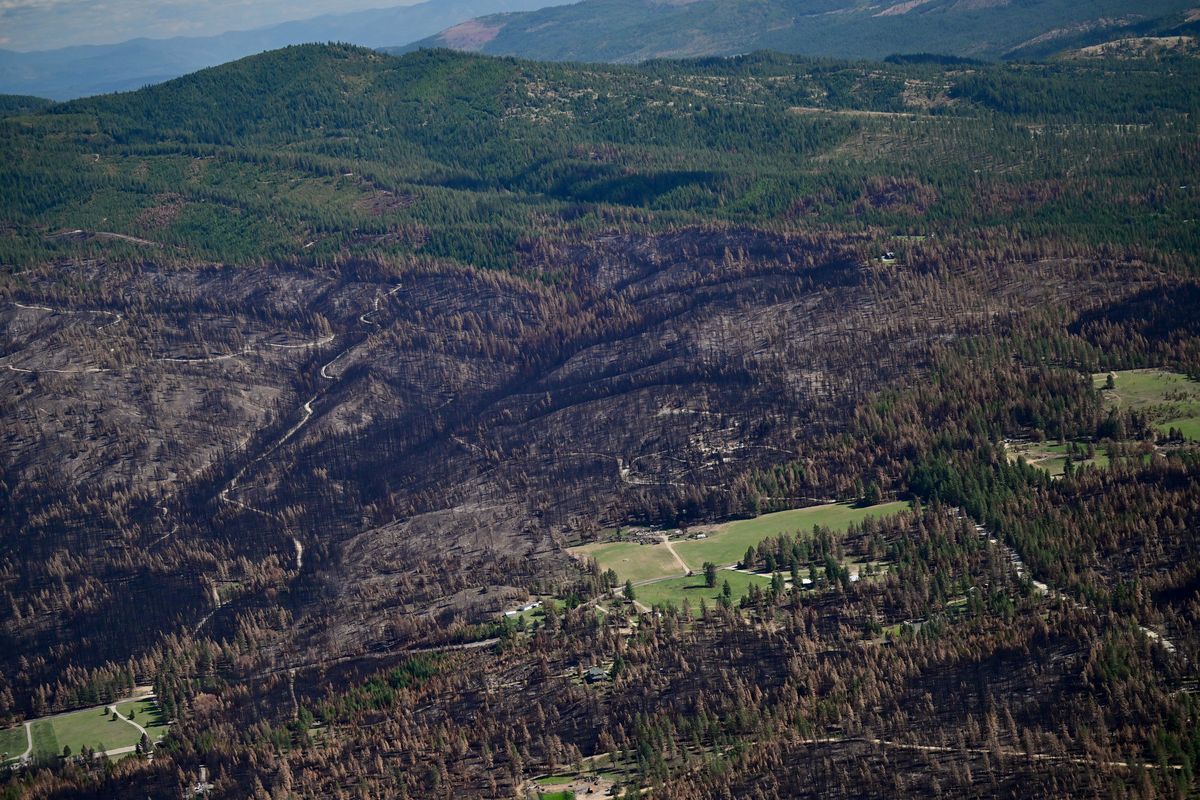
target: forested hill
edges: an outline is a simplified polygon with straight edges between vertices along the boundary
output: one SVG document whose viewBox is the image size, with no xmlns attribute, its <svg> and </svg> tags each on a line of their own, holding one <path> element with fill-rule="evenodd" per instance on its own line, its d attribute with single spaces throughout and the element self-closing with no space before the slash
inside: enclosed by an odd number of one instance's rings
<svg viewBox="0 0 1200 800">
<path fill-rule="evenodd" d="M 912 209 L 921 208 L 920 228 L 933 232 L 983 224 L 1045 228 L 1066 217 L 1101 240 L 1126 241 L 1137 223 L 1086 189 L 1085 174 L 1105 175 L 1114 166 L 1103 159 L 1073 163 L 1088 137 L 1123 138 L 1121 124 L 1169 126 L 1194 114 L 1200 95 L 1200 66 L 1188 59 L 1124 62 L 1114 71 L 1103 60 L 1043 65 L 938 64 L 918 59 L 887 64 L 822 61 L 779 55 L 585 69 L 429 50 L 397 58 L 347 46 L 301 46 L 253 57 L 132 93 L 73 101 L 14 121 L 1 130 L 12 168 L 0 176 L 13 231 L 0 241 L 0 258 L 24 264 L 50 253 L 89 253 L 100 247 L 139 251 L 126 240 L 47 239 L 47 231 L 80 229 L 110 231 L 153 241 L 167 249 L 159 257 L 236 262 L 264 257 L 318 264 L 345 253 L 422 252 L 481 266 L 513 265 L 513 244 L 551 217 L 571 217 L 578 230 L 605 224 L 615 212 L 644 226 L 715 220 L 782 225 L 802 212 L 811 221 L 840 227 L 913 226 Z M 890 154 L 870 151 L 880 129 L 900 124 L 908 136 L 929 137 L 891 200 L 856 205 L 863 183 Z M 1000 187 L 1030 179 L 1056 182 L 1058 188 L 1035 212 L 1017 207 L 994 216 L 971 182 Z M 1046 151 L 1038 161 L 1025 161 L 1032 123 L 1053 125 L 1071 146 Z M 1190 228 L 1165 224 L 1185 207 L 1168 200 L 1157 234 L 1184 248 Z M 982 159 L 966 142 L 984 136 L 989 144 Z M 797 159 L 819 159 L 820 169 L 796 169 Z M 1132 169 L 1122 180 L 1137 182 L 1148 171 Z M 153 213 L 169 195 L 170 215 Z M 1018 173 L 999 170 L 1005 161 L 1020 164 Z"/>
<path fill-rule="evenodd" d="M 23 95 L 0 95 L 0 117 L 5 117 L 31 113 L 41 110 L 52 104 L 52 101 L 38 97 Z"/>
<path fill-rule="evenodd" d="M 1198 31 L 1189 0 L 1153 0 L 1132 5 L 1121 0 L 1032 0 L 1028 2 L 964 2 L 960 0 L 909 0 L 882 3 L 859 0 L 697 0 L 693 2 L 661 2 L 657 0 L 585 0 L 580 3 L 521 13 L 495 15 L 465 22 L 406 48 L 438 46 L 539 59 L 624 62 L 709 55 L 728 55 L 763 49 L 822 56 L 881 58 L 892 54 L 935 53 L 988 59 L 1042 57 L 1071 48 L 1128 37 L 1192 35 Z"/>
</svg>

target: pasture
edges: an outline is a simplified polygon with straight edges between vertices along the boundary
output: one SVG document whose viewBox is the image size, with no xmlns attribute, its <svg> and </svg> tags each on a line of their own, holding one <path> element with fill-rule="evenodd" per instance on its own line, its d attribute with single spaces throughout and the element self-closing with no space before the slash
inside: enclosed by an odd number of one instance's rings
<svg viewBox="0 0 1200 800">
<path fill-rule="evenodd" d="M 113 720 L 106 707 L 99 707 L 37 720 L 32 725 L 35 759 L 47 759 L 62 755 L 64 746 L 70 746 L 72 754 L 78 754 L 86 747 L 108 751 L 133 746 L 139 741 L 141 735 L 137 728 L 122 719 Z"/>
<path fill-rule="evenodd" d="M 146 698 L 119 703 L 117 709 L 122 714 L 146 729 L 149 739 L 155 743 L 165 737 L 168 731 L 167 721 L 156 701 L 152 698 Z"/>
<path fill-rule="evenodd" d="M 1113 408 L 1126 408 L 1146 413 L 1156 430 L 1163 434 L 1174 428 L 1182 431 L 1185 439 L 1200 442 L 1200 382 L 1189 380 L 1187 376 L 1158 369 L 1138 369 L 1093 374 L 1093 385 L 1100 390 L 1106 406 Z M 1113 389 L 1105 388 L 1110 373 L 1114 380 Z"/>
<path fill-rule="evenodd" d="M 695 529 L 697 534 L 703 533 L 704 539 L 675 539 L 667 543 L 641 544 L 634 542 L 600 542 L 570 549 L 573 554 L 594 558 L 602 570 L 614 569 L 621 583 L 631 579 L 635 584 L 672 578 L 687 582 L 681 560 L 693 573 L 700 574 L 706 561 L 722 566 L 730 566 L 739 562 L 748 547 L 756 547 L 763 539 L 783 533 L 806 532 L 817 526 L 841 532 L 866 519 L 893 515 L 909 508 L 907 502 L 888 502 L 869 507 L 861 507 L 848 504 L 828 504 L 767 514 L 751 519 L 741 520 Z M 671 553 L 673 549 L 679 560 Z"/>
<path fill-rule="evenodd" d="M 683 571 L 666 546 L 661 544 L 640 544 L 636 542 L 608 542 L 595 543 L 571 549 L 572 553 L 593 558 L 598 562 L 602 570 L 615 569 L 622 583 L 626 580 L 637 582 L 682 574 Z"/>
<path fill-rule="evenodd" d="M 683 607 L 683 601 L 687 599 L 693 616 L 699 616 L 700 603 L 702 599 L 710 609 L 717 605 L 725 580 L 730 583 L 732 603 L 736 604 L 748 591 L 753 583 L 765 589 L 770 585 L 770 575 L 751 574 L 722 568 L 717 574 L 716 587 L 706 587 L 703 574 L 699 573 L 690 577 L 675 577 L 637 587 L 636 595 L 639 602 L 651 607 L 668 603 L 679 609 Z"/>
<path fill-rule="evenodd" d="M 910 508 L 906 502 L 890 502 L 868 507 L 860 507 L 847 504 L 830 504 L 766 514 L 755 518 L 726 523 L 706 532 L 706 539 L 679 541 L 674 544 L 675 550 L 691 569 L 699 572 L 706 561 L 719 565 L 731 565 L 740 561 L 748 547 L 756 547 L 763 539 L 783 533 L 808 532 L 815 526 L 825 527 L 835 531 L 846 531 L 851 524 L 859 523 L 868 518 L 890 516 Z"/>
<path fill-rule="evenodd" d="M 8 729 L 0 730 L 0 763 L 17 758 L 24 752 L 27 746 L 27 737 L 23 726 Z"/>
</svg>

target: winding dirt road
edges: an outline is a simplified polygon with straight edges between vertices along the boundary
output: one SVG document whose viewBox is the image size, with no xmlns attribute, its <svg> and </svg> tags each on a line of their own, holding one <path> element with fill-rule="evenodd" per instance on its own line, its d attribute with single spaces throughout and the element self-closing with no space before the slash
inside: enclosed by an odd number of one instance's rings
<svg viewBox="0 0 1200 800">
<path fill-rule="evenodd" d="M 376 313 L 380 310 L 381 297 L 377 294 L 373 300 L 373 308 L 359 316 L 359 320 L 362 324 L 378 326 L 379 324 L 369 319 L 370 316 Z M 403 288 L 403 284 L 398 284 L 386 293 L 383 297 L 383 300 L 391 296 Z"/>
<path fill-rule="evenodd" d="M 1018 577 L 1024 577 L 1029 571 L 1020 556 L 1011 546 L 994 536 L 980 523 L 972 521 L 978 534 L 987 538 L 989 544 L 1002 550 L 1006 555 Z M 1043 582 L 1035 580 L 1030 576 L 1031 583 L 1037 593 L 1068 604 L 1079 610 L 1092 610 L 1087 605 Z M 1168 653 L 1175 654 L 1177 650 L 1176 645 L 1165 636 L 1145 626 L 1138 624 L 1138 629 L 1152 641 L 1161 645 Z M 963 510 L 955 508 L 955 514 L 961 518 L 970 520 Z"/>
<path fill-rule="evenodd" d="M 323 392 L 319 390 L 302 404 L 300 418 L 286 432 L 254 458 L 243 466 L 217 494 L 219 501 L 235 505 L 245 510 L 283 522 L 278 515 L 252 506 L 231 496 L 239 481 L 251 466 L 266 458 L 287 442 L 307 424 L 314 414 L 314 405 Z M 325 380 L 336 382 L 341 376 L 329 373 L 329 368 L 357 345 L 353 344 L 340 352 L 320 367 L 319 374 Z M 318 347 L 334 342 L 337 334 L 331 334 L 314 342 L 297 345 L 283 345 L 267 343 L 269 346 L 281 348 Z M 295 552 L 295 568 L 297 573 L 302 572 L 304 547 L 297 537 L 291 536 Z M 363 324 L 378 325 L 368 317 L 380 310 L 381 298 L 377 294 L 373 301 L 371 310 L 360 315 L 359 319 Z M 209 612 L 196 627 L 197 631 L 221 608 L 219 603 L 216 608 Z M 398 284 L 382 296 L 388 298 L 403 288 L 403 284 Z"/>
<path fill-rule="evenodd" d="M 807 744 L 825 744 L 861 742 L 883 747 L 940 753 L 998 754 L 1008 758 L 1046 761 L 1112 768 L 1183 770 L 1181 765 L 1164 765 L 1155 763 L 1099 760 L 1076 756 L 1034 753 L 1012 750 L 995 750 L 984 748 L 955 747 L 909 743 L 864 736 L 849 736 L 847 737 L 826 737 L 803 740 Z"/>
<path fill-rule="evenodd" d="M 115 704 L 109 707 L 110 712 L 116 715 L 119 719 L 123 720 L 137 729 L 141 734 L 146 736 L 149 740 L 149 734 L 141 725 L 129 718 L 119 712 Z"/>
<path fill-rule="evenodd" d="M 256 348 L 247 344 L 240 350 L 228 353 L 209 356 L 189 357 L 154 356 L 150 360 L 165 363 L 209 363 L 237 358 L 255 352 Z M 11 305 L 24 310 L 37 310 L 57 314 L 100 314 L 115 317 L 112 321 L 96 327 L 97 331 L 103 330 L 120 322 L 124 319 L 120 313 L 104 310 L 81 310 L 59 309 L 46 306 L 24 304 L 13 301 Z M 45 373 L 64 374 L 90 374 L 112 372 L 110 368 L 86 367 L 71 369 L 32 369 L 5 364 L 10 371 L 31 374 Z M 334 340 L 335 335 L 331 334 L 315 340 L 293 344 L 284 344 L 265 342 L 261 346 L 280 349 L 307 349 L 322 346 Z"/>
</svg>

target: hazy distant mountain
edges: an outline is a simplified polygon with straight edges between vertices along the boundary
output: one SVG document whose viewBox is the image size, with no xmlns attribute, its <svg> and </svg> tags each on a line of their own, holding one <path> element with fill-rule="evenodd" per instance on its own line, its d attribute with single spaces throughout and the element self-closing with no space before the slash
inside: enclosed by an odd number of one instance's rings
<svg viewBox="0 0 1200 800">
<path fill-rule="evenodd" d="M 521 13 L 499 14 L 463 22 L 427 40 L 394 50 L 436 46 L 537 59 L 632 62 L 655 58 L 737 54 L 763 48 L 812 55 L 871 58 L 901 53 L 938 53 L 981 58 L 1031 57 L 1121 36 L 1171 31 L 1197 25 L 1185 12 L 1195 0 L 1148 0 L 1134 4 L 1121 0 L 585 0 L 577 4 Z"/>
<path fill-rule="evenodd" d="M 306 42 L 340 41 L 371 47 L 402 44 L 416 40 L 473 17 L 504 11 L 522 11 L 546 6 L 560 0 L 431 0 L 419 4 L 319 17 L 260 28 L 206 37 L 181 37 L 169 39 L 136 39 L 113 45 L 80 46 L 25 53 L 0 50 L 0 93 L 35 95 L 59 100 L 114 91 L 130 90 L 263 51 Z"/>
</svg>

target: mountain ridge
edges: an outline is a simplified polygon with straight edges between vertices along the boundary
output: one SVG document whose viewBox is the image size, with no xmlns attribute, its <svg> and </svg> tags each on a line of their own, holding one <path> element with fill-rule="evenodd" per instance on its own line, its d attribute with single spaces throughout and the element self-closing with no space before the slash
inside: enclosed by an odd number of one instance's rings
<svg viewBox="0 0 1200 800">
<path fill-rule="evenodd" d="M 1160 32 L 1164 35 L 1193 30 L 1197 23 L 1185 13 L 1191 4 L 1177 0 L 1153 0 L 1132 10 L 1116 0 L 1094 0 L 1085 4 L 1051 0 L 965 2 L 961 0 L 912 0 L 882 4 L 848 0 L 694 0 L 680 4 L 647 0 L 585 0 L 577 4 L 481 17 L 457 25 L 425 40 L 385 50 L 396 53 L 423 47 L 446 47 L 542 60 L 631 63 L 659 58 L 735 55 L 756 50 L 770 50 L 805 55 L 845 58 L 880 58 L 895 54 L 932 53 L 988 59 L 1045 57 L 1072 45 L 1093 44 L 1134 33 Z"/>
</svg>

